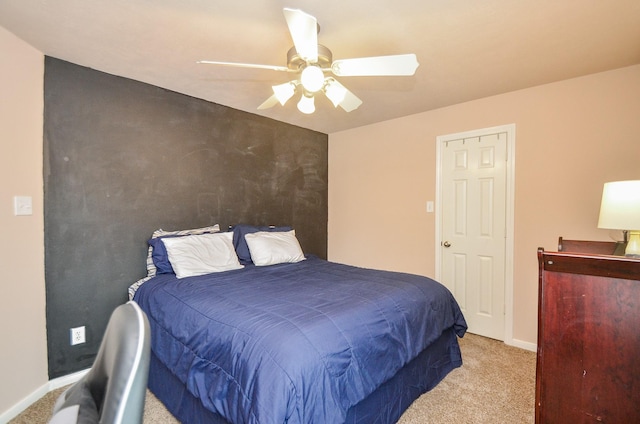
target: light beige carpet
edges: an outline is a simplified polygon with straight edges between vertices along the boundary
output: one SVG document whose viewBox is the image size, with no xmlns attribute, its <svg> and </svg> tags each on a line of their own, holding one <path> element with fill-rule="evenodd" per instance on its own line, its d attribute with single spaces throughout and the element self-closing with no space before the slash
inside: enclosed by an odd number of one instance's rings
<svg viewBox="0 0 640 424">
<path fill-rule="evenodd" d="M 501 342 L 468 333 L 460 342 L 463 356 L 463 366 L 452 371 L 436 388 L 417 399 L 403 415 L 397 424 L 465 424 L 500 423 L 517 424 L 534 422 L 535 374 L 535 353 L 508 346 Z M 40 424 L 48 421 L 53 403 L 63 388 L 46 395 L 13 420 L 9 424 Z M 148 392 L 144 416 L 144 424 L 173 424 L 178 422 L 150 392 Z"/>
<path fill-rule="evenodd" d="M 398 424 L 463 424 L 500 423 L 517 424 L 534 422 L 535 385 L 535 375 L 536 353 L 509 346 L 501 342 L 467 333 L 460 342 L 463 358 L 463 366 L 452 371 L 438 386 L 415 401 L 401 417 Z"/>
</svg>

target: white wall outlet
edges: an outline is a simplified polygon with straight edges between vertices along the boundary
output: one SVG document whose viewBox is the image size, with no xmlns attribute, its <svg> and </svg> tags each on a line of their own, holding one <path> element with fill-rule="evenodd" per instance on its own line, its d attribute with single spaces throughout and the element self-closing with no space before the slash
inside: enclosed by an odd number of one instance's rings
<svg viewBox="0 0 640 424">
<path fill-rule="evenodd" d="M 71 346 L 85 343 L 85 326 L 80 327 L 71 328 L 70 330 L 70 342 Z"/>
</svg>

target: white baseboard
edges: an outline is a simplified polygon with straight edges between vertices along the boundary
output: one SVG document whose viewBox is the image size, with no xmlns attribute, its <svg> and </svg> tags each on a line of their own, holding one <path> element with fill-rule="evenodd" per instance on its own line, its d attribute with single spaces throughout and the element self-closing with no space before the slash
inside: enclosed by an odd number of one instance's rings
<svg viewBox="0 0 640 424">
<path fill-rule="evenodd" d="M 0 424 L 5 424 L 14 418 L 47 393 L 49 392 L 49 383 L 46 383 L 16 404 L 8 410 L 0 414 Z"/>
<path fill-rule="evenodd" d="M 87 374 L 90 368 L 63 376 L 49 381 L 48 386 L 49 384 L 49 391 L 51 391 L 74 383 L 78 381 Z"/>
<path fill-rule="evenodd" d="M 516 347 L 534 352 L 537 352 L 537 344 L 516 339 L 512 339 L 507 342 L 506 340 L 505 343 L 507 344 Z"/>
<path fill-rule="evenodd" d="M 54 379 L 49 381 L 24 398 L 8 410 L 0 414 L 0 424 L 5 424 L 17 416 L 38 400 L 51 391 L 74 383 L 82 378 L 90 369 L 88 369 L 81 371 Z"/>
</svg>

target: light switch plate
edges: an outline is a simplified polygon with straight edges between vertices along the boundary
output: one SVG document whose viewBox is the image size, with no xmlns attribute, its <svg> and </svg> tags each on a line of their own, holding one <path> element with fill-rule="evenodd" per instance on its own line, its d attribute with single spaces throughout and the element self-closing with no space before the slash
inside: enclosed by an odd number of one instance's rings
<svg viewBox="0 0 640 424">
<path fill-rule="evenodd" d="M 14 214 L 17 216 L 21 216 L 32 215 L 33 211 L 32 204 L 32 196 L 14 196 Z"/>
</svg>

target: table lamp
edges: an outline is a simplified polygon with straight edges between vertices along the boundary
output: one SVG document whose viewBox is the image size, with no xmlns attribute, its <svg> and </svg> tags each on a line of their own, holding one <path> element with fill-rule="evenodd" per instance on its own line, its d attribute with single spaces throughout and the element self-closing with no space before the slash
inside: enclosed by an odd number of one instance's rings
<svg viewBox="0 0 640 424">
<path fill-rule="evenodd" d="M 609 182 L 604 184 L 599 219 L 598 224 L 598 228 L 612 229 L 628 231 L 628 239 L 627 246 L 625 250 L 625 256 L 634 257 L 640 257 L 640 180 L 623 181 Z"/>
</svg>

